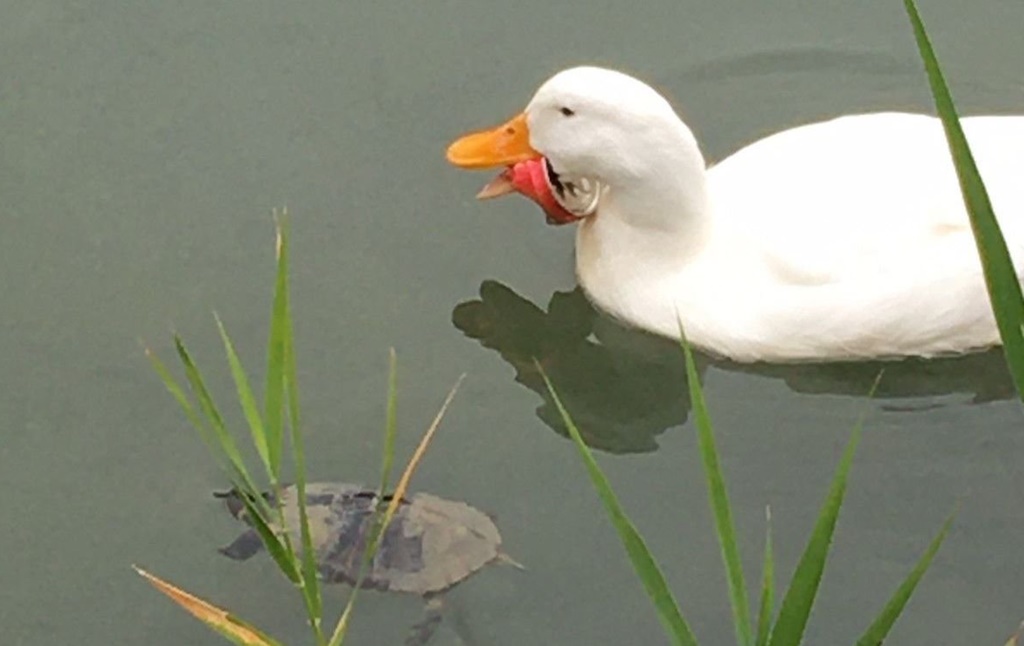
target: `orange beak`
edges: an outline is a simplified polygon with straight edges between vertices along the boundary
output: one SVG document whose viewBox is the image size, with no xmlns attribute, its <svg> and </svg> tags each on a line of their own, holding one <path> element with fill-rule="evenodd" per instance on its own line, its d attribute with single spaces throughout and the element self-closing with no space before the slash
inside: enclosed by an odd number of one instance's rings
<svg viewBox="0 0 1024 646">
<path fill-rule="evenodd" d="M 521 113 L 504 124 L 494 129 L 472 133 L 461 137 L 450 145 L 446 154 L 448 161 L 458 167 L 469 169 L 481 169 L 500 166 L 510 166 L 517 163 L 541 157 L 541 154 L 530 146 L 529 135 L 525 113 Z"/>
</svg>

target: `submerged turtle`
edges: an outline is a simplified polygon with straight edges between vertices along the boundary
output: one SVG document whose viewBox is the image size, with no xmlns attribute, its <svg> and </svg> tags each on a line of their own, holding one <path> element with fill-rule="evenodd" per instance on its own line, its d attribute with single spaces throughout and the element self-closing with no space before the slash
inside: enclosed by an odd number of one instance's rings
<svg viewBox="0 0 1024 646">
<path fill-rule="evenodd" d="M 495 524 L 487 514 L 462 502 L 449 500 L 426 493 L 416 493 L 402 499 L 380 542 L 376 553 L 365 569 L 362 587 L 422 595 L 426 601 L 426 618 L 415 626 L 406 642 L 410 645 L 427 643 L 441 619 L 441 594 L 489 564 L 497 560 L 521 567 L 501 550 L 501 537 Z M 320 578 L 325 582 L 355 585 L 371 533 L 374 513 L 380 503 L 390 501 L 391 497 L 357 484 L 335 483 L 307 483 L 306 488 L 306 505 L 310 534 Z M 281 490 L 284 521 L 293 546 L 301 547 L 297 488 L 290 486 Z M 234 560 L 246 560 L 264 547 L 256 530 L 250 528 L 220 551 Z M 245 508 L 237 491 L 215 494 L 226 499 L 228 510 L 237 518 L 245 521 Z"/>
</svg>

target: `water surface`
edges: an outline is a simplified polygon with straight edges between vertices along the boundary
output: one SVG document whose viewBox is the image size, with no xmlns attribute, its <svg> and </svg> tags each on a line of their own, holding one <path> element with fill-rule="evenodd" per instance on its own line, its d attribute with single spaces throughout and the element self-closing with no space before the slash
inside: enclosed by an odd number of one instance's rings
<svg viewBox="0 0 1024 646">
<path fill-rule="evenodd" d="M 0 629 L 7 645 L 221 644 L 135 577 L 128 565 L 136 562 L 259 623 L 291 645 L 306 643 L 299 601 L 265 558 L 238 565 L 215 553 L 238 529 L 210 496 L 224 480 L 146 364 L 137 339 L 145 339 L 169 360 L 172 328 L 188 338 L 225 398 L 232 396 L 210 311 L 217 309 L 254 367 L 260 362 L 273 265 L 270 208 L 287 204 L 294 216 L 294 293 L 312 477 L 368 482 L 376 478 L 388 346 L 397 346 L 401 365 L 401 450 L 406 456 L 458 374 L 470 375 L 415 482 L 416 487 L 473 503 L 497 516 L 509 551 L 529 570 L 492 569 L 458 589 L 451 599 L 474 644 L 664 644 L 659 626 L 569 443 L 556 432 L 522 360 L 536 350 L 550 359 L 623 501 L 648 539 L 698 634 L 712 644 L 732 641 L 728 607 L 674 348 L 595 322 L 572 292 L 571 230 L 545 227 L 537 210 L 520 199 L 479 205 L 471 197 L 484 177 L 449 169 L 441 153 L 454 134 L 512 115 L 546 76 L 570 64 L 600 63 L 631 71 L 659 85 L 678 105 L 713 160 L 764 134 L 818 118 L 875 108 L 928 109 L 929 99 L 900 3 L 710 2 L 522 2 L 503 6 L 454 0 L 427 3 L 7 1 L 0 27 L 0 133 L 0 304 L 0 383 L 2 526 L 0 530 Z M 751 578 L 756 577 L 766 504 L 772 506 L 780 573 L 789 577 L 852 422 L 866 409 L 871 412 L 808 643 L 848 643 L 862 630 L 958 500 L 963 505 L 954 530 L 891 641 L 898 644 L 1001 644 L 1020 619 L 1023 421 L 997 357 L 975 358 L 936 375 L 930 365 L 911 366 L 873 403 L 863 398 L 874 371 L 860 366 L 751 372 L 713 363 L 703 369 Z M 921 6 L 959 102 L 970 113 L 1021 111 L 1024 8 L 1016 2 L 932 0 Z M 353 630 L 356 644 L 396 643 L 419 612 L 416 600 L 366 594 Z M 586 344 L 593 324 L 608 345 Z M 473 305 L 481 289 L 500 304 Z M 436 643 L 459 643 L 446 626 Z"/>
</svg>

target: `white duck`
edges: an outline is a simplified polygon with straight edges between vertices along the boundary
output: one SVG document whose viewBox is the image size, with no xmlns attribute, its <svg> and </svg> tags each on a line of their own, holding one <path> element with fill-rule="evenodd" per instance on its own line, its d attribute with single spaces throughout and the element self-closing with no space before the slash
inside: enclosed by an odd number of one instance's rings
<svg viewBox="0 0 1024 646">
<path fill-rule="evenodd" d="M 811 361 L 941 355 L 979 349 L 999 342 L 970 228 L 941 126 L 934 117 L 901 113 L 862 114 L 789 129 L 753 143 L 708 169 L 695 137 L 662 96 L 643 82 L 620 72 L 589 66 L 561 71 L 541 86 L 522 114 L 494 130 L 467 135 L 450 146 L 447 159 L 466 169 L 517 165 L 515 187 L 543 204 L 551 222 L 579 219 L 576 247 L 577 279 L 595 305 L 628 324 L 668 337 L 678 337 L 680 319 L 690 342 L 710 352 L 740 361 Z M 1024 116 L 989 116 L 962 119 L 963 125 L 1014 257 L 1024 251 Z M 481 196 L 493 196 L 514 189 L 507 178 L 491 184 Z M 539 184 L 530 188 L 527 170 Z"/>
</svg>

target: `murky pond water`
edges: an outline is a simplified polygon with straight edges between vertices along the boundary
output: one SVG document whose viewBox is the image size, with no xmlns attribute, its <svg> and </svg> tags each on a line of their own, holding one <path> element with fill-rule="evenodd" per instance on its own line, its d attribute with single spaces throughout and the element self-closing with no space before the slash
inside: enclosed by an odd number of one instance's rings
<svg viewBox="0 0 1024 646">
<path fill-rule="evenodd" d="M 239 565 L 216 554 L 238 531 L 210 494 L 225 482 L 144 360 L 139 337 L 170 358 L 169 330 L 183 332 L 227 398 L 232 394 L 210 311 L 219 311 L 251 365 L 260 364 L 273 265 L 270 208 L 286 204 L 294 215 L 294 293 L 312 478 L 371 482 L 376 477 L 389 345 L 400 352 L 401 453 L 406 456 L 458 374 L 470 374 L 415 482 L 418 488 L 467 501 L 496 515 L 508 550 L 529 570 L 489 569 L 452 593 L 456 615 L 474 644 L 660 644 L 665 638 L 570 444 L 556 432 L 526 357 L 538 352 L 550 363 L 624 502 L 659 558 L 697 633 L 713 645 L 733 640 L 728 607 L 675 349 L 597 321 L 573 288 L 570 230 L 545 227 L 537 209 L 520 199 L 479 205 L 471 198 L 483 178 L 448 168 L 441 153 L 452 136 L 519 110 L 538 83 L 559 68 L 590 61 L 632 71 L 669 92 L 714 159 L 763 134 L 817 118 L 872 108 L 928 109 L 928 96 L 900 3 L 711 2 L 587 3 L 378 2 L 8 2 L 0 22 L 0 196 L 0 393 L 0 511 L 0 628 L 5 644 L 221 644 L 137 578 L 128 566 L 136 562 L 248 617 L 291 644 L 306 643 L 299 601 L 265 557 Z M 789 577 L 851 425 L 863 410 L 871 411 L 808 643 L 849 643 L 864 627 L 958 500 L 963 504 L 954 530 L 891 640 L 899 644 L 1000 644 L 1022 617 L 1024 422 L 996 354 L 949 364 L 915 363 L 892 372 L 878 401 L 864 400 L 875 366 L 748 370 L 725 364 L 706 364 L 704 377 L 752 577 L 761 548 L 765 506 L 771 504 L 780 571 Z M 932 1 L 921 4 L 957 97 L 967 112 L 1021 111 L 1024 7 L 1018 3 Z M 419 612 L 415 599 L 365 595 L 354 628 L 354 644 L 396 643 Z M 436 643 L 459 643 L 446 626 Z"/>
</svg>

